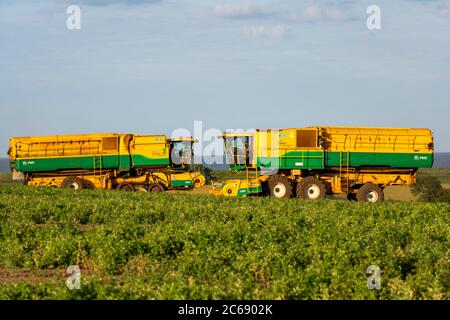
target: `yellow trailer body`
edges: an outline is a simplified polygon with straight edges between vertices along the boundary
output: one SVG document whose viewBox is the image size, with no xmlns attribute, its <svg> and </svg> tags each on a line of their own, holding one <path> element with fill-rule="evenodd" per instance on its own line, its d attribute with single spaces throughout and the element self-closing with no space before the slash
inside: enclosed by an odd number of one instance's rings
<svg viewBox="0 0 450 320">
<path fill-rule="evenodd" d="M 224 134 L 228 155 L 237 170 L 240 166 L 256 168 L 295 169 L 322 169 L 347 165 L 351 167 L 364 167 L 362 166 L 401 168 L 430 168 L 433 163 L 433 138 L 430 129 L 373 128 L 337 127 L 310 127 L 302 128 L 271 130 L 258 130 L 252 134 Z"/>
</svg>

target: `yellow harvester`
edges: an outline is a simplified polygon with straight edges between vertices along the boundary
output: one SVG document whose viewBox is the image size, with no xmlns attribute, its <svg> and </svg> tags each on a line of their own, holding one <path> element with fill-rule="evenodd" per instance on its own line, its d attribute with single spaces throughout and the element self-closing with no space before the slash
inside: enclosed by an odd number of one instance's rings
<svg viewBox="0 0 450 320">
<path fill-rule="evenodd" d="M 294 196 L 305 199 L 316 200 L 324 198 L 326 194 L 347 194 L 348 198 L 362 201 L 379 202 L 384 200 L 383 188 L 390 185 L 410 185 L 415 183 L 418 168 L 430 168 L 433 163 L 433 141 L 432 132 L 428 129 L 396 128 L 334 127 L 310 127 L 275 130 L 257 130 L 253 133 L 223 133 L 226 154 L 232 170 L 245 170 L 248 178 L 229 180 L 215 187 L 211 193 L 228 196 L 269 195 L 278 198 L 288 198 Z"/>
<path fill-rule="evenodd" d="M 23 179 L 27 185 L 38 186 L 65 187 L 76 189 L 88 188 L 93 189 L 115 189 L 130 191 L 156 192 L 173 189 L 190 189 L 205 185 L 205 177 L 198 172 L 189 172 L 193 157 L 192 147 L 194 140 L 190 138 L 169 139 L 163 135 L 105 134 L 87 134 L 80 135 L 17 137 L 10 139 L 9 157 L 14 179 Z"/>
</svg>

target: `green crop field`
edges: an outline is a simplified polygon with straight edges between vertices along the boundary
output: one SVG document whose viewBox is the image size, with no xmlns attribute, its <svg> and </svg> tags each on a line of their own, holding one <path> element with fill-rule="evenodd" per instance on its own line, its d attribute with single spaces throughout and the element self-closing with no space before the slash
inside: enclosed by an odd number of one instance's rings
<svg viewBox="0 0 450 320">
<path fill-rule="evenodd" d="M 0 173 L 0 184 L 3 184 L 12 183 L 11 178 L 12 180 L 12 175 L 9 173 Z"/>
<path fill-rule="evenodd" d="M 307 202 L 295 199 L 285 201 L 268 198 L 246 198 L 234 199 L 193 194 L 189 192 L 154 194 L 82 190 L 78 191 L 44 188 L 35 188 L 12 185 L 0 185 L 0 299 L 297 299 L 450 299 L 450 203 L 392 202 L 374 204 L 340 201 Z M 77 264 L 81 269 L 81 288 L 70 290 L 66 285 L 66 267 Z M 381 268 L 381 289 L 367 288 L 367 269 L 371 264 Z"/>
</svg>

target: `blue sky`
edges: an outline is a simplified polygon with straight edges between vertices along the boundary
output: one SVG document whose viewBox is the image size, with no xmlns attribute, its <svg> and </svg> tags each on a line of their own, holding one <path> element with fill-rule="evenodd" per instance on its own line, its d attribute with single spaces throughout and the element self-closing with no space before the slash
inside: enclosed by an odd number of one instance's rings
<svg viewBox="0 0 450 320">
<path fill-rule="evenodd" d="M 103 132 L 170 133 L 177 128 L 193 129 L 194 120 L 203 120 L 203 128 L 276 128 L 324 125 L 428 127 L 434 131 L 437 151 L 450 151 L 450 0 L 340 1 L 260 0 L 256 1 L 144 0 L 41 0 L 0 0 L 0 154 L 6 156 L 8 138 L 13 136 Z M 366 26 L 366 7 L 375 3 L 381 8 L 382 30 L 369 31 Z M 67 30 L 66 25 L 66 9 L 71 3 L 81 7 L 81 30 Z"/>
</svg>

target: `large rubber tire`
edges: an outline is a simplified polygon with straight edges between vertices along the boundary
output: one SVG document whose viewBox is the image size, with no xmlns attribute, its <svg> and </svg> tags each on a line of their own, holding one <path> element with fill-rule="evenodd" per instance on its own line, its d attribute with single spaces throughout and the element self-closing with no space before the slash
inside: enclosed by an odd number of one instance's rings
<svg viewBox="0 0 450 320">
<path fill-rule="evenodd" d="M 96 188 L 93 182 L 92 182 L 88 180 L 83 180 L 83 188 L 86 189 L 92 190 L 96 189 Z"/>
<path fill-rule="evenodd" d="M 164 187 L 160 184 L 154 184 L 149 186 L 149 192 L 164 192 Z"/>
<path fill-rule="evenodd" d="M 66 188 L 76 190 L 84 189 L 85 186 L 84 185 L 83 180 L 77 177 L 68 177 L 66 178 L 65 178 L 61 186 L 62 188 Z"/>
<path fill-rule="evenodd" d="M 148 192 L 147 188 L 146 187 L 142 185 L 137 185 L 139 186 L 135 186 L 134 188 L 136 192 L 144 192 L 144 193 Z"/>
<path fill-rule="evenodd" d="M 270 195 L 273 197 L 281 199 L 284 198 L 291 198 L 292 196 L 293 188 L 292 184 L 290 180 L 284 176 L 278 175 L 274 175 L 269 178 L 268 183 Z"/>
<path fill-rule="evenodd" d="M 265 196 L 270 196 L 270 190 L 268 181 L 262 181 L 261 183 L 262 195 Z"/>
<path fill-rule="evenodd" d="M 356 196 L 357 200 L 363 202 L 367 202 L 378 203 L 384 201 L 384 193 L 382 189 L 378 186 L 372 183 L 366 183 L 359 189 L 357 194 Z"/>
<path fill-rule="evenodd" d="M 121 183 L 123 184 L 119 184 L 116 189 L 122 191 L 131 192 L 135 191 L 133 185 L 128 183 Z"/>
<path fill-rule="evenodd" d="M 308 200 L 321 200 L 325 198 L 326 191 L 325 184 L 319 179 L 311 176 L 302 179 L 297 185 L 296 192 L 296 196 L 303 199 Z"/>
<path fill-rule="evenodd" d="M 351 201 L 355 201 L 357 200 L 356 195 L 356 193 L 348 193 L 347 196 L 347 200 Z"/>
</svg>

